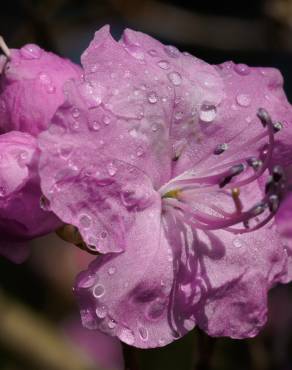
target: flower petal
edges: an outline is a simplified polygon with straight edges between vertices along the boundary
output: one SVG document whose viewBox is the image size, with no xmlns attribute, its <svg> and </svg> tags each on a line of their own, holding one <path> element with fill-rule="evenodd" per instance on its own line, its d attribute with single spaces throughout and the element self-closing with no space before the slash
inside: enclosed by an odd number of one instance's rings
<svg viewBox="0 0 292 370">
<path fill-rule="evenodd" d="M 40 202 L 41 193 L 37 171 L 37 160 L 38 152 L 35 138 L 25 133 L 15 132 L 11 132 L 0 136 L 0 231 L 1 235 L 0 246 L 0 253 L 18 262 L 24 259 L 27 254 L 27 248 L 25 241 L 37 236 L 42 235 L 53 230 L 60 225 L 60 221 L 52 214 L 41 209 Z"/>
<path fill-rule="evenodd" d="M 56 55 L 45 51 L 33 44 L 28 44 L 19 49 L 11 49 L 11 58 L 7 61 L 0 77 L 0 132 L 7 132 L 13 130 L 17 130 L 27 132 L 34 136 L 48 127 L 50 120 L 58 107 L 64 102 L 63 86 L 65 81 L 72 78 L 78 78 L 81 74 L 81 68 L 68 60 L 63 59 Z"/>
</svg>

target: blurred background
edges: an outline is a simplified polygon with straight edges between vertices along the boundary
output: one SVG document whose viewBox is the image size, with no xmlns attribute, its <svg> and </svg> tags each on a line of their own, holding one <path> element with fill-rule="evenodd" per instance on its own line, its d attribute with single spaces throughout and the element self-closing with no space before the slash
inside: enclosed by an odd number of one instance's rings
<svg viewBox="0 0 292 370">
<path fill-rule="evenodd" d="M 0 31 L 9 46 L 15 48 L 34 42 L 47 49 L 67 57 L 78 63 L 80 55 L 92 38 L 94 31 L 106 23 L 110 24 L 114 36 L 118 39 L 125 26 L 148 33 L 167 44 L 174 44 L 182 50 L 187 51 L 211 63 L 220 63 L 227 60 L 259 66 L 273 66 L 280 69 L 284 76 L 286 93 L 292 102 L 292 0 L 247 0 L 243 1 L 225 0 L 217 1 L 213 0 L 152 0 L 30 0 L 1 1 L 0 16 Z M 77 309 L 71 290 L 76 273 L 85 268 L 92 257 L 52 235 L 32 242 L 33 250 L 30 260 L 18 267 L 0 257 L 0 370 L 99 370 L 120 370 L 124 368 L 121 345 L 117 340 L 81 328 Z M 270 318 L 267 327 L 256 339 L 237 341 L 222 338 L 212 340 L 196 329 L 183 339 L 162 349 L 136 352 L 140 370 L 292 370 L 292 284 L 275 288 L 270 295 L 269 310 Z"/>
</svg>

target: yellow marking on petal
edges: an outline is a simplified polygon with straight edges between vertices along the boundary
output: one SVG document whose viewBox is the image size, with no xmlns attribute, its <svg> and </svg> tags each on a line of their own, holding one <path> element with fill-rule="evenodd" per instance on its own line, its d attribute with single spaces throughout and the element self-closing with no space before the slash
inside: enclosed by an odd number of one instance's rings
<svg viewBox="0 0 292 370">
<path fill-rule="evenodd" d="M 161 197 L 164 198 L 176 198 L 176 200 L 181 192 L 181 190 L 179 189 L 173 189 L 175 190 L 171 190 L 166 193 Z"/>
</svg>

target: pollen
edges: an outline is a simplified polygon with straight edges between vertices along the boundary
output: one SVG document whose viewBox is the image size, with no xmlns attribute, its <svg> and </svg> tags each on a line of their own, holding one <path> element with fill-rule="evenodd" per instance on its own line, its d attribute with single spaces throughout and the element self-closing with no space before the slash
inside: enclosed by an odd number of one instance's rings
<svg viewBox="0 0 292 370">
<path fill-rule="evenodd" d="M 181 190 L 179 189 L 174 189 L 172 190 L 171 190 L 165 193 L 162 197 L 163 198 L 176 198 L 176 200 L 179 196 L 181 192 Z"/>
</svg>

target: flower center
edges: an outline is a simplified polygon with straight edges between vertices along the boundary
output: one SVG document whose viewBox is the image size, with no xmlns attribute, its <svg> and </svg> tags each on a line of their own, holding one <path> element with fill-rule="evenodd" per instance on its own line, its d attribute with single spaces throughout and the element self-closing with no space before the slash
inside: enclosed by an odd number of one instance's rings
<svg viewBox="0 0 292 370">
<path fill-rule="evenodd" d="M 174 212 L 176 217 L 196 228 L 206 230 L 225 229 L 235 234 L 253 231 L 260 228 L 269 222 L 275 214 L 283 197 L 285 189 L 285 178 L 283 170 L 279 165 L 272 166 L 272 158 L 275 140 L 274 139 L 275 134 L 282 129 L 283 125 L 279 122 L 273 122 L 267 111 L 260 107 L 257 114 L 264 131 L 241 145 L 229 150 L 228 143 L 218 144 L 210 155 L 222 155 L 226 158 L 218 165 L 208 168 L 208 173 L 200 171 L 200 176 L 191 169 L 176 177 L 161 187 L 159 191 L 162 197 L 163 211 Z M 262 198 L 251 205 L 247 200 L 245 205 L 240 196 L 246 186 L 254 183 L 259 189 L 259 180 L 267 170 L 269 172 Z M 266 137 L 268 141 L 263 147 L 258 157 L 254 156 L 230 160 L 241 152 L 253 148 Z M 228 206 L 228 211 L 222 208 L 218 202 Z M 232 227 L 237 224 L 243 224 L 239 228 Z M 227 157 L 229 161 L 225 164 Z"/>
</svg>

